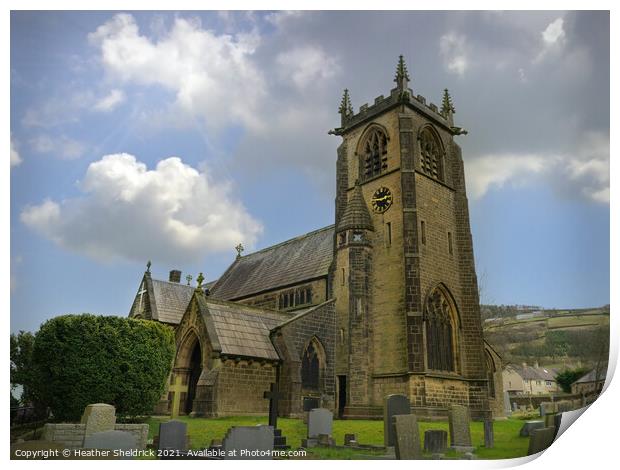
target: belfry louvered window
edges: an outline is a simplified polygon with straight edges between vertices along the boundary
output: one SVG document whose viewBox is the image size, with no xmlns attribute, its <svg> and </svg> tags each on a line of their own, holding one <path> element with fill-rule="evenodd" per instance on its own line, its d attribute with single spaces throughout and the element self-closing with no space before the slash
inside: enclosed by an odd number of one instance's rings
<svg viewBox="0 0 620 470">
<path fill-rule="evenodd" d="M 386 134 L 379 128 L 373 128 L 365 139 L 363 147 L 362 163 L 363 177 L 364 179 L 368 179 L 378 175 L 385 171 L 387 168 L 387 145 L 388 139 Z"/>
<path fill-rule="evenodd" d="M 455 352 L 453 333 L 454 326 L 452 320 L 451 307 L 444 294 L 441 290 L 435 289 L 428 299 L 425 306 L 424 314 L 426 341 L 427 365 L 429 370 L 445 371 L 450 372 L 455 371 L 454 350 Z"/>
<path fill-rule="evenodd" d="M 422 171 L 426 174 L 441 181 L 444 181 L 443 160 L 443 151 L 441 145 L 437 136 L 431 129 L 427 127 L 420 133 L 420 166 Z"/>
</svg>

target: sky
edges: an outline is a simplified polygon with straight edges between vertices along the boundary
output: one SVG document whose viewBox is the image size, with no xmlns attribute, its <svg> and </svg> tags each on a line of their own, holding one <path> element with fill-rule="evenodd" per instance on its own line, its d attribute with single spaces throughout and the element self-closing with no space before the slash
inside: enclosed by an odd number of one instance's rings
<svg viewBox="0 0 620 470">
<path fill-rule="evenodd" d="M 248 253 L 333 223 L 337 137 L 327 133 L 341 122 L 337 113 L 343 89 L 349 89 L 355 109 L 390 91 L 399 54 L 405 57 L 413 91 L 440 105 L 443 88 L 449 88 L 456 109 L 455 122 L 470 133 L 456 138 L 463 151 L 477 273 L 484 303 L 569 308 L 609 304 L 609 98 L 609 15 L 605 12 L 56 12 L 11 12 L 10 75 L 10 237 L 11 331 L 36 330 L 47 318 L 68 313 L 127 315 L 148 259 L 155 278 L 166 279 L 171 268 L 215 280 L 234 259 L 238 242 Z"/>
</svg>

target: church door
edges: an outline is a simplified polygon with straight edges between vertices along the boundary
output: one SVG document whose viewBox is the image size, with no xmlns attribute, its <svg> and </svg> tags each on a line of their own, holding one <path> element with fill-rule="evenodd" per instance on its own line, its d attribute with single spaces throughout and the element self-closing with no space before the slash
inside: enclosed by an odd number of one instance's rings
<svg viewBox="0 0 620 470">
<path fill-rule="evenodd" d="M 187 398 L 185 402 L 185 413 L 189 415 L 192 411 L 193 401 L 196 395 L 197 382 L 202 371 L 201 362 L 201 351 L 199 342 L 197 341 L 193 350 L 189 366 L 190 368 L 188 386 Z"/>
<path fill-rule="evenodd" d="M 338 417 L 343 418 L 346 405 L 347 391 L 347 385 L 346 381 L 347 377 L 346 375 L 337 375 L 338 381 Z"/>
</svg>

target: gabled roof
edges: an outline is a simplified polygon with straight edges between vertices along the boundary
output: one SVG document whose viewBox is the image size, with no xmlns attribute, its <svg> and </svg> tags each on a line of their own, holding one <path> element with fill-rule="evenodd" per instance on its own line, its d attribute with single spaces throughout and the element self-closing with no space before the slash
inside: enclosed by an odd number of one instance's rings
<svg viewBox="0 0 620 470">
<path fill-rule="evenodd" d="M 239 257 L 218 280 L 211 290 L 211 296 L 216 299 L 229 300 L 240 299 L 257 293 L 322 277 L 327 276 L 333 255 L 333 246 L 334 226 L 332 225 L 247 255 Z"/>
<path fill-rule="evenodd" d="M 607 373 L 607 364 L 599 369 L 598 374 L 596 369 L 592 370 L 582 377 L 573 383 L 585 383 L 592 382 L 605 381 Z"/>
<path fill-rule="evenodd" d="M 194 292 L 194 287 L 172 282 L 151 279 L 153 294 L 151 301 L 151 305 L 155 304 L 155 308 L 152 313 L 154 320 L 177 325 L 181 320 Z"/>
<path fill-rule="evenodd" d="M 512 365 L 508 367 L 513 369 L 516 373 L 520 375 L 522 379 L 529 380 L 537 380 L 554 381 L 557 374 L 557 370 L 549 368 L 528 366 L 529 365 L 522 366 Z"/>
</svg>

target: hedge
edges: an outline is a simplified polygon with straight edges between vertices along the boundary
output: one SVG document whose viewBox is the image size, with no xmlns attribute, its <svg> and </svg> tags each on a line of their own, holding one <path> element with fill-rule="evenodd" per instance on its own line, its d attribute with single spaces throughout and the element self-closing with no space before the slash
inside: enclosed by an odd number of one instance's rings
<svg viewBox="0 0 620 470">
<path fill-rule="evenodd" d="M 79 419 L 86 405 L 94 403 L 106 403 L 114 405 L 118 416 L 131 417 L 150 414 L 164 391 L 165 383 L 170 372 L 175 352 L 174 335 L 170 328 L 156 322 L 108 316 L 98 316 L 83 314 L 59 316 L 44 323 L 36 334 L 33 353 L 33 365 L 37 379 L 38 394 L 46 405 L 51 408 L 54 418 L 59 421 L 75 421 Z"/>
</svg>

